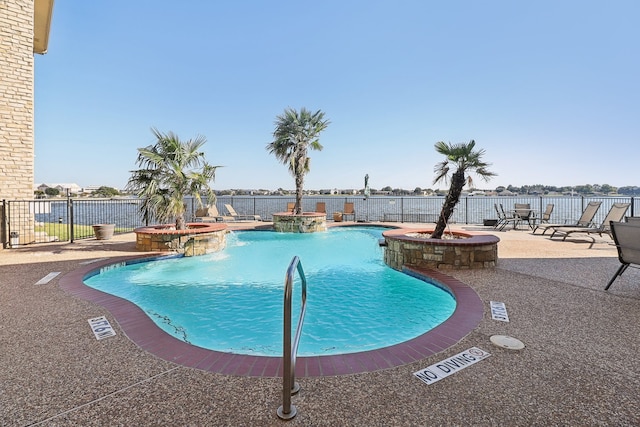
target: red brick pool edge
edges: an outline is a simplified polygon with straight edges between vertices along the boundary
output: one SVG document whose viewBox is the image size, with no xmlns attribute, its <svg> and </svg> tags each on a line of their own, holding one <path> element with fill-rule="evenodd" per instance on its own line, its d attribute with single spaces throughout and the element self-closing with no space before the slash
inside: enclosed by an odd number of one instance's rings
<svg viewBox="0 0 640 427">
<path fill-rule="evenodd" d="M 97 262 L 68 273 L 59 280 L 59 287 L 69 294 L 96 303 L 110 312 L 125 335 L 142 349 L 162 359 L 184 366 L 227 375 L 262 377 L 282 377 L 282 357 L 241 355 L 209 350 L 180 341 L 162 330 L 137 306 L 129 301 L 86 286 L 83 281 L 86 276 L 107 265 L 149 257 L 148 253 L 145 257 L 122 257 Z M 466 284 L 441 272 L 427 269 L 407 268 L 406 273 L 419 277 L 424 277 L 451 292 L 457 300 L 455 312 L 444 322 L 426 333 L 403 343 L 375 350 L 339 355 L 304 357 L 297 357 L 296 375 L 300 377 L 311 377 L 343 375 L 375 371 L 399 366 L 417 361 L 447 349 L 455 344 L 476 328 L 483 316 L 483 304 L 476 292 Z"/>
</svg>

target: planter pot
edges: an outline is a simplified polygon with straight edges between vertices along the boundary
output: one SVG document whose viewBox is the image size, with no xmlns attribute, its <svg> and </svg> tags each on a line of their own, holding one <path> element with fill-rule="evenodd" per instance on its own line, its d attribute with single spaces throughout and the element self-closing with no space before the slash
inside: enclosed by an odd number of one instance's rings
<svg viewBox="0 0 640 427">
<path fill-rule="evenodd" d="M 342 222 L 343 218 L 343 216 L 342 212 L 334 212 L 333 214 L 333 218 L 334 222 Z"/>
<path fill-rule="evenodd" d="M 115 224 L 97 224 L 93 225 L 94 233 L 97 240 L 108 240 L 112 238 L 114 233 Z"/>
</svg>

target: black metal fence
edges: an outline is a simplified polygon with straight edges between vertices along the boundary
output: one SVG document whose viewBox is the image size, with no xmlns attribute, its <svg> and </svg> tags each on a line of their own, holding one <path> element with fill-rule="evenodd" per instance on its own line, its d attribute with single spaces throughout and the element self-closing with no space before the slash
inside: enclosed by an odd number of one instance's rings
<svg viewBox="0 0 640 427">
<path fill-rule="evenodd" d="M 68 198 L 66 199 L 44 199 L 11 201 L 3 200 L 0 209 L 0 237 L 4 248 L 9 246 L 13 247 L 24 244 L 60 241 L 72 241 L 94 237 L 93 225 L 102 224 L 116 224 L 115 233 L 131 232 L 134 228 L 144 225 L 138 207 L 139 199 L 78 199 Z"/>
<path fill-rule="evenodd" d="M 94 237 L 93 224 L 115 224 L 115 233 L 126 233 L 146 224 L 140 211 L 140 200 L 133 198 L 95 199 L 68 198 L 64 199 L 50 199 L 2 201 L 0 208 L 0 240 L 5 248 L 25 244 L 58 241 L 72 241 Z M 506 211 L 512 210 L 515 203 L 529 203 L 534 211 L 543 212 L 547 204 L 555 204 L 551 218 L 553 222 L 571 222 L 577 220 L 587 203 L 594 200 L 603 202 L 595 218 L 596 223 L 601 223 L 614 202 L 631 203 L 627 216 L 635 216 L 640 210 L 640 200 L 634 197 L 522 196 L 509 197 L 469 196 L 461 199 L 450 222 L 462 224 L 482 224 L 484 220 L 498 218 L 494 206 L 502 204 Z M 328 219 L 332 221 L 334 212 L 343 212 L 345 203 L 354 203 L 355 220 L 362 222 L 400 222 L 435 223 L 444 202 L 444 197 L 410 197 L 376 196 L 365 199 L 361 196 L 304 196 L 303 201 L 303 211 L 316 211 L 316 203 L 324 202 Z M 220 214 L 227 215 L 225 205 L 229 204 L 241 215 L 259 215 L 263 221 L 271 221 L 273 213 L 287 211 L 287 204 L 295 201 L 294 196 L 219 196 L 215 204 Z M 189 197 L 185 202 L 187 209 L 186 220 L 193 220 L 198 206 L 195 199 Z"/>
<path fill-rule="evenodd" d="M 553 221 L 570 222 L 578 219 L 588 202 L 595 200 L 603 202 L 594 221 L 598 223 L 603 220 L 613 203 L 622 202 L 631 203 L 627 216 L 634 216 L 640 206 L 640 199 L 631 197 L 531 196 L 500 197 L 484 196 L 469 196 L 461 199 L 450 222 L 466 224 L 482 224 L 485 219 L 497 219 L 495 205 L 502 204 L 506 211 L 513 210 L 515 203 L 529 203 L 532 209 L 539 213 L 544 211 L 547 204 L 554 204 Z M 365 199 L 361 196 L 304 196 L 303 201 L 303 211 L 315 211 L 317 202 L 325 203 L 328 218 L 331 219 L 334 212 L 343 212 L 345 202 L 354 203 L 356 221 L 405 222 L 436 223 L 444 202 L 445 197 L 408 197 L 376 196 Z M 296 201 L 294 197 L 219 196 L 216 201 L 216 207 L 221 214 L 226 213 L 224 204 L 230 204 L 240 214 L 258 215 L 265 221 L 271 221 L 273 213 L 287 211 L 287 204 Z M 196 203 L 192 201 L 189 207 L 189 215 L 193 215 Z"/>
</svg>

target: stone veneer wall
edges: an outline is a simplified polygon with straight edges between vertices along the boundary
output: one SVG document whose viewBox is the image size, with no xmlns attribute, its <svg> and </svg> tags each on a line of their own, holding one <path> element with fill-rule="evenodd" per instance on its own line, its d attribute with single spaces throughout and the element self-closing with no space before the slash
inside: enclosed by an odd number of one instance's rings
<svg viewBox="0 0 640 427">
<path fill-rule="evenodd" d="M 384 233 L 385 241 L 384 260 L 386 264 L 395 269 L 401 271 L 404 266 L 419 268 L 442 269 L 481 269 L 495 267 L 498 259 L 498 253 L 497 244 L 500 240 L 492 235 L 469 235 L 465 238 L 448 240 L 413 238 L 403 235 L 411 232 L 405 229 L 389 231 Z"/>
<path fill-rule="evenodd" d="M 223 249 L 226 245 L 226 235 L 228 231 L 226 224 L 216 224 L 212 225 L 188 230 L 170 230 L 168 226 L 160 227 L 142 227 L 135 230 L 136 236 L 136 249 L 141 251 L 154 252 L 171 252 L 182 253 L 186 256 L 196 256 L 219 251 Z"/>
<path fill-rule="evenodd" d="M 326 220 L 326 214 L 322 213 L 305 213 L 301 215 L 295 215 L 288 213 L 273 213 L 273 226 L 275 231 L 280 232 L 308 233 L 324 231 L 327 231 Z"/>
<path fill-rule="evenodd" d="M 0 199 L 33 199 L 34 158 L 34 56 L 33 52 L 34 22 L 34 0 L 0 0 Z M 28 242 L 33 232 L 33 225 L 32 221 L 20 225 L 24 230 L 11 230 L 20 232 L 21 242 Z M 7 241 L 6 224 L 0 226 L 0 238 L 2 242 Z M 30 213 L 20 213 L 23 218 Z"/>
</svg>

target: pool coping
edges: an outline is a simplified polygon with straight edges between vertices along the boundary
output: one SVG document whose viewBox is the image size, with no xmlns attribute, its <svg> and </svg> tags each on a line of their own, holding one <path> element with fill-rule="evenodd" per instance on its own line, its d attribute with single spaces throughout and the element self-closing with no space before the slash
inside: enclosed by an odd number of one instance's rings
<svg viewBox="0 0 640 427">
<path fill-rule="evenodd" d="M 139 256 L 131 256 L 100 260 L 77 269 L 60 278 L 59 285 L 64 291 L 79 298 L 93 302 L 103 307 L 111 313 L 127 337 L 142 349 L 162 359 L 187 367 L 228 375 L 259 377 L 282 377 L 282 357 L 233 354 L 207 349 L 186 343 L 170 335 L 157 326 L 143 310 L 130 301 L 92 288 L 84 284 L 83 279 L 105 266 L 121 262 L 142 261 L 168 255 L 147 253 Z M 484 310 L 482 301 L 476 292 L 466 284 L 439 271 L 427 269 L 405 268 L 405 273 L 421 278 L 425 278 L 451 292 L 456 299 L 456 307 L 452 315 L 444 322 L 420 336 L 392 346 L 361 352 L 337 355 L 297 357 L 295 372 L 297 377 L 317 377 L 356 374 L 392 368 L 414 362 L 443 351 L 454 345 L 476 328 L 482 319 Z"/>
</svg>

